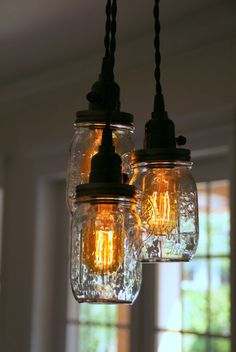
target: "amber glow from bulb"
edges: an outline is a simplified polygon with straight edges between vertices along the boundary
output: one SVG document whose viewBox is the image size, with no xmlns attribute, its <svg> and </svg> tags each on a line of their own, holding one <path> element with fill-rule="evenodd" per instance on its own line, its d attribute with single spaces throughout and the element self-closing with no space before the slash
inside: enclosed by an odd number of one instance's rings
<svg viewBox="0 0 236 352">
<path fill-rule="evenodd" d="M 83 244 L 82 251 L 83 263 L 92 271 L 103 275 L 106 274 L 110 274 L 118 270 L 124 258 L 124 237 L 125 239 L 123 218 L 117 211 L 117 204 L 99 204 L 94 206 L 94 212 L 91 212 L 91 219 L 87 224 L 85 231 L 83 233 Z"/>
<path fill-rule="evenodd" d="M 144 177 L 142 187 L 143 196 L 142 201 L 142 220 L 148 228 L 150 233 L 156 235 L 164 236 L 165 235 L 171 234 L 173 230 L 178 228 L 178 218 L 177 195 L 177 177 L 175 172 L 171 169 L 161 168 L 153 171 L 149 174 Z"/>
</svg>

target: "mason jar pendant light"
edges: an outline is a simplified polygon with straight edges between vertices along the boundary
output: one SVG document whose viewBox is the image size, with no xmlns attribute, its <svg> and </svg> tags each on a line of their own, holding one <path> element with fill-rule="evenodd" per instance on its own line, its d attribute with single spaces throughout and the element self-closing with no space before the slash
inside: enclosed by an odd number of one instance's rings
<svg viewBox="0 0 236 352">
<path fill-rule="evenodd" d="M 163 262 L 190 261 L 196 250 L 198 242 L 198 206 L 196 185 L 190 171 L 192 166 L 190 155 L 190 150 L 176 147 L 176 143 L 179 146 L 186 144 L 186 139 L 181 136 L 176 139 L 174 123 L 169 119 L 165 108 L 160 79 L 160 65 L 161 61 L 160 50 L 160 43 L 159 0 L 155 0 L 154 12 L 155 24 L 155 59 L 156 67 L 155 71 L 156 87 L 156 92 L 152 117 L 145 125 L 145 134 L 144 149 L 135 151 L 131 155 L 131 162 L 134 172 L 133 176 L 130 183 L 136 186 L 140 192 L 139 207 L 142 226 L 142 238 L 143 240 L 141 257 L 143 262 Z"/>
<path fill-rule="evenodd" d="M 105 47 L 105 54 L 99 79 L 92 87 L 91 92 L 86 96 L 89 102 L 89 106 L 88 110 L 78 112 L 75 124 L 75 131 L 70 150 L 67 175 L 67 200 L 68 208 L 73 215 L 77 205 L 76 200 L 76 186 L 88 182 L 90 172 L 91 158 L 96 154 L 101 143 L 103 127 L 105 126 L 108 106 L 110 110 L 110 120 L 114 143 L 117 153 L 123 158 L 122 170 L 126 181 L 130 176 L 130 152 L 134 150 L 133 135 L 134 130 L 133 123 L 133 115 L 120 111 L 120 89 L 118 85 L 114 80 L 114 75 L 113 71 L 115 62 L 116 34 L 116 23 L 117 5 L 115 0 L 108 0 L 106 6 L 106 32 L 104 41 Z"/>
<path fill-rule="evenodd" d="M 135 186 L 124 184 L 121 168 L 121 158 L 115 151 L 112 141 L 112 131 L 108 120 L 103 130 L 102 141 L 98 153 L 93 156 L 91 162 L 91 171 L 88 184 L 79 184 L 76 189 L 76 196 L 77 208 L 73 215 L 72 224 L 71 255 L 71 284 L 74 296 L 79 303 L 105 303 L 112 304 L 121 303 L 132 304 L 140 291 L 142 277 L 141 266 L 138 260 L 141 246 L 141 224 L 139 216 L 136 210 L 137 200 Z"/>
</svg>

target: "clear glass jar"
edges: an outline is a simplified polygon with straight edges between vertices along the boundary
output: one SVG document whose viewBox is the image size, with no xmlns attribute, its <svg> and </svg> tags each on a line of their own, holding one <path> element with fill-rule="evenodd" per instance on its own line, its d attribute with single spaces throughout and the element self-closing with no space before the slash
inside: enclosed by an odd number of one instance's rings
<svg viewBox="0 0 236 352">
<path fill-rule="evenodd" d="M 133 165 L 134 173 L 130 183 L 138 188 L 139 196 L 138 207 L 142 225 L 142 239 L 143 243 L 141 256 L 142 262 L 156 262 L 187 261 L 191 260 L 197 248 L 199 232 L 198 215 L 198 204 L 196 184 L 191 174 L 192 162 L 168 162 L 161 161 L 157 162 L 138 162 Z"/>
<path fill-rule="evenodd" d="M 85 196 L 77 198 L 77 208 L 73 216 L 72 222 L 71 253 L 71 285 L 74 296 L 79 303 L 101 303 L 114 304 L 119 303 L 132 304 L 138 295 L 141 286 L 142 272 L 141 265 L 138 259 L 140 254 L 141 242 L 141 223 L 136 208 L 136 200 L 127 197 L 113 196 L 106 196 L 92 197 Z"/>
<path fill-rule="evenodd" d="M 69 211 L 73 214 L 76 208 L 76 194 L 75 190 L 77 185 L 87 183 L 89 179 L 91 159 L 94 154 L 96 154 L 101 143 L 102 133 L 105 123 L 96 123 L 92 122 L 90 123 L 83 122 L 75 124 L 75 130 L 71 145 L 67 172 L 67 203 Z M 134 150 L 134 145 L 133 138 L 134 128 L 132 124 L 125 125 L 112 123 L 111 125 L 113 132 L 113 141 L 116 151 L 122 158 L 122 171 L 127 179 L 128 181 L 131 173 L 130 162 L 130 152 Z"/>
</svg>

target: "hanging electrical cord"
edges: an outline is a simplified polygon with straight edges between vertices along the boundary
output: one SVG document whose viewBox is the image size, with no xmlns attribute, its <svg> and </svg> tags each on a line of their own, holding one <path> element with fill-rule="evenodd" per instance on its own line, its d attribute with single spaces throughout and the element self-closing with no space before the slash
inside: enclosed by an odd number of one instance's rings
<svg viewBox="0 0 236 352">
<path fill-rule="evenodd" d="M 124 175 L 124 179 L 128 179 L 131 172 L 130 165 L 129 152 L 134 149 L 133 134 L 133 117 L 130 113 L 120 111 L 120 90 L 119 86 L 114 80 L 115 53 L 116 51 L 116 36 L 117 0 L 106 0 L 105 17 L 104 53 L 99 78 L 92 86 L 91 91 L 87 94 L 87 98 L 89 105 L 87 110 L 78 111 L 76 114 L 75 131 L 70 151 L 70 156 L 68 165 L 67 182 L 67 201 L 69 210 L 73 213 L 76 208 L 76 186 L 82 183 L 87 183 L 89 180 L 91 161 L 92 156 L 97 152 L 102 140 L 102 136 L 105 124 L 107 129 L 104 133 L 110 134 L 109 129 L 111 125 L 113 135 L 117 151 L 120 156 L 125 155 L 126 158 L 122 165 L 122 170 Z"/>
<path fill-rule="evenodd" d="M 134 175 L 131 180 L 130 183 L 136 186 L 141 194 L 139 207 L 143 230 L 142 262 L 189 261 L 193 256 L 197 248 L 198 234 L 198 217 L 197 194 L 196 185 L 190 172 L 192 164 L 190 157 L 190 150 L 176 147 L 186 143 L 186 138 L 181 136 L 176 138 L 175 133 L 175 126 L 172 120 L 169 119 L 165 107 L 161 83 L 161 65 L 160 42 L 160 33 L 161 29 L 159 17 L 160 14 L 159 7 L 160 0 L 154 0 L 154 29 L 155 69 L 154 73 L 155 81 L 155 89 L 154 106 L 151 119 L 145 125 L 145 130 L 144 149 L 133 152 L 131 158 L 131 163 L 134 170 Z"/>
<path fill-rule="evenodd" d="M 116 48 L 116 23 L 117 7 L 116 0 L 114 1 L 108 0 L 106 7 L 106 15 L 105 36 L 104 40 L 105 52 L 105 56 L 103 60 L 101 75 L 101 79 L 106 82 L 113 83 L 114 79 L 115 50 Z M 102 143 L 100 149 L 104 151 L 104 155 L 103 158 L 110 155 L 110 151 L 115 148 L 113 148 L 112 137 L 112 133 L 110 125 L 111 115 L 113 107 L 112 97 L 111 90 L 109 86 L 107 86 L 106 98 L 107 100 L 106 104 L 107 108 L 106 121 L 102 136 Z M 121 158 L 119 162 L 121 166 Z M 109 174 L 106 170 L 107 176 Z"/>
<path fill-rule="evenodd" d="M 104 109 L 102 136 L 100 145 L 89 161 L 91 165 L 88 182 L 76 186 L 76 203 L 78 207 L 73 216 L 72 229 L 72 288 L 75 298 L 80 302 L 121 303 L 133 303 L 137 296 L 141 285 L 141 268 L 138 258 L 141 245 L 140 227 L 140 220 L 136 211 L 137 193 L 135 187 L 131 185 L 123 183 L 122 160 L 113 143 L 113 124 L 111 128 L 111 121 L 114 117 L 114 112 L 119 106 L 119 87 L 114 81 L 114 72 L 116 41 L 116 22 L 117 6 L 115 1 L 108 1 L 106 8 L 106 32 L 104 41 L 105 47 L 105 56 L 103 60 L 102 69 L 99 81 L 94 84 L 88 98 L 93 107 L 97 104 Z"/>
<path fill-rule="evenodd" d="M 116 23 L 117 7 L 116 0 L 110 1 L 112 0 L 108 0 L 107 2 L 106 9 L 106 17 L 105 36 L 104 41 L 105 51 L 105 55 L 103 61 L 101 74 L 101 78 L 106 81 L 113 81 L 114 79 L 114 69 L 115 61 L 116 39 Z"/>
<path fill-rule="evenodd" d="M 155 86 L 156 92 L 154 102 L 154 110 L 153 114 L 155 119 L 158 115 L 160 117 L 164 117 L 165 113 L 165 109 L 164 98 L 162 93 L 161 78 L 161 74 L 160 67 L 161 63 L 160 44 L 160 29 L 161 31 L 159 16 L 159 0 L 155 0 L 155 4 L 153 12 L 155 21 L 154 27 L 155 35 L 154 41 L 155 55 L 155 68 L 154 77 L 155 75 L 156 88 Z"/>
<path fill-rule="evenodd" d="M 92 107 L 101 108 L 105 110 L 118 111 L 120 108 L 120 91 L 119 87 L 115 81 L 114 83 L 114 69 L 115 61 L 116 39 L 116 24 L 117 8 L 117 4 L 116 0 L 108 0 L 106 6 L 106 16 L 105 35 L 104 40 L 105 54 L 102 63 L 101 73 L 99 77 L 99 81 L 94 84 L 91 92 L 87 96 L 87 98 L 90 103 Z"/>
<path fill-rule="evenodd" d="M 112 131 L 110 124 L 112 111 L 114 106 L 113 96 L 114 74 L 115 57 L 116 43 L 116 27 L 117 5 L 116 0 L 108 0 L 106 8 L 106 32 L 104 40 L 105 52 L 105 56 L 103 60 L 101 79 L 107 83 L 106 88 L 106 106 L 107 110 L 106 117 L 106 121 L 102 135 L 102 141 L 97 154 L 91 159 L 91 172 L 89 180 L 90 183 L 101 182 L 114 182 L 117 184 L 122 184 L 123 176 L 122 177 L 121 167 L 122 161 L 120 156 L 115 152 L 115 148 L 113 144 Z"/>
<path fill-rule="evenodd" d="M 160 13 L 159 8 L 159 0 L 154 0 L 155 2 L 153 11 L 154 21 L 154 38 L 155 60 L 155 69 L 154 73 L 155 81 L 155 88 L 154 107 L 152 115 L 152 119 L 147 122 L 145 126 L 145 135 L 144 148 L 170 148 L 174 149 L 176 146 L 175 130 L 174 123 L 169 119 L 166 111 L 165 110 L 164 98 L 163 96 L 161 82 L 161 64 L 160 41 L 160 35 L 161 27 L 159 17 Z"/>
<path fill-rule="evenodd" d="M 113 0 L 111 8 L 111 19 L 112 17 L 111 24 L 111 34 L 110 47 L 111 65 L 111 69 L 113 73 L 115 63 L 115 59 L 116 41 L 116 23 L 117 9 L 117 5 L 116 0 Z"/>
<path fill-rule="evenodd" d="M 109 57 L 110 53 L 110 39 L 111 21 L 111 0 L 108 0 L 106 6 L 106 16 L 105 33 L 104 43 L 105 49 L 105 57 Z"/>
</svg>

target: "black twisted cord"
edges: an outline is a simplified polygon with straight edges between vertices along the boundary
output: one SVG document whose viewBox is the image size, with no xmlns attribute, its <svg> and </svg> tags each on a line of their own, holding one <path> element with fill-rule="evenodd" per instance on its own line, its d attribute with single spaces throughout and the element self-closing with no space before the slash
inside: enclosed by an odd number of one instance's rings
<svg viewBox="0 0 236 352">
<path fill-rule="evenodd" d="M 106 16 L 105 33 L 104 43 L 105 49 L 105 57 L 109 57 L 110 55 L 110 40 L 111 22 L 111 0 L 107 0 L 106 9 Z"/>
<path fill-rule="evenodd" d="M 111 4 L 111 1 L 109 1 L 109 5 L 107 2 L 107 7 L 110 5 L 109 11 L 107 8 L 106 12 L 107 16 L 110 16 L 109 20 L 107 19 L 107 23 L 109 22 L 109 26 L 110 27 L 106 26 L 106 30 L 110 29 L 109 30 L 109 34 L 107 33 L 106 37 L 109 38 L 109 51 L 106 51 L 106 53 L 109 52 L 106 63 L 106 70 L 109 71 L 108 78 L 109 76 L 109 80 L 113 80 L 114 76 L 115 55 L 116 45 L 116 22 L 117 8 L 117 4 L 116 0 L 113 0 Z M 108 112 L 106 122 L 106 129 L 110 129 L 110 116 L 112 108 L 112 106 L 108 106 Z M 112 104 L 111 96 L 109 100 L 108 98 L 108 102 Z"/>
<path fill-rule="evenodd" d="M 106 15 L 105 36 L 104 40 L 105 50 L 105 56 L 103 60 L 102 71 L 102 77 L 107 81 L 113 81 L 114 77 L 114 73 L 113 73 L 115 61 L 116 38 L 116 22 L 117 8 L 117 4 L 116 0 L 107 0 L 106 9 Z"/>
<path fill-rule="evenodd" d="M 162 90 L 160 82 L 160 66 L 161 62 L 160 47 L 160 30 L 159 11 L 159 0 L 155 0 L 155 4 L 153 12 L 155 21 L 154 29 L 155 31 L 154 45 L 155 51 L 155 71 L 156 89 L 156 93 L 157 95 L 162 94 Z"/>
<path fill-rule="evenodd" d="M 99 82 L 96 82 L 92 89 L 92 92 L 88 93 L 87 98 L 93 108 L 99 106 L 99 110 L 102 108 L 107 111 L 106 122 L 105 127 L 103 131 L 103 140 L 102 144 L 110 143 L 112 146 L 112 132 L 110 126 L 111 113 L 115 109 L 119 109 L 119 87 L 114 81 L 114 73 L 113 73 L 115 61 L 116 37 L 116 26 L 117 4 L 116 0 L 107 0 L 106 5 L 106 15 L 105 34 L 104 41 L 105 51 L 105 55 L 103 59 L 101 73 L 99 78 Z M 111 141 L 108 143 L 107 141 Z"/>
<path fill-rule="evenodd" d="M 110 47 L 111 65 L 112 72 L 113 72 L 115 63 L 115 59 L 116 41 L 116 24 L 117 8 L 117 4 L 116 0 L 113 0 L 111 10 L 111 34 Z"/>
<path fill-rule="evenodd" d="M 160 12 L 159 11 L 159 4 L 160 0 L 155 0 L 155 3 L 153 12 L 155 23 L 154 27 L 155 33 L 154 43 L 155 53 L 155 71 L 154 76 L 155 74 L 156 88 L 155 86 L 156 93 L 154 107 L 154 112 L 160 112 L 161 114 L 164 113 L 165 109 L 164 104 L 164 99 L 162 94 L 161 77 L 160 67 L 161 65 L 160 42 L 160 31 L 161 29 L 159 17 Z"/>
</svg>

